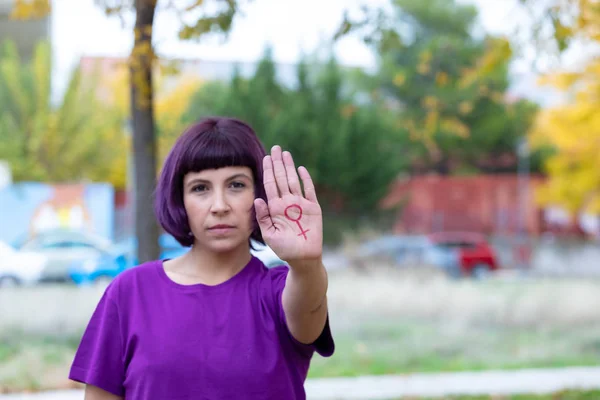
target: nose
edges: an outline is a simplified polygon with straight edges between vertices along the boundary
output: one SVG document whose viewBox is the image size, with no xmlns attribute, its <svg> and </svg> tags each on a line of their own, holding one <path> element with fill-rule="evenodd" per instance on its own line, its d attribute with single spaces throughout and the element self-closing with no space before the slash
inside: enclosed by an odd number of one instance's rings
<svg viewBox="0 0 600 400">
<path fill-rule="evenodd" d="M 213 200 L 211 206 L 211 212 L 215 214 L 220 214 L 228 212 L 230 209 L 227 199 L 225 195 L 222 191 L 216 190 L 214 191 Z"/>
</svg>

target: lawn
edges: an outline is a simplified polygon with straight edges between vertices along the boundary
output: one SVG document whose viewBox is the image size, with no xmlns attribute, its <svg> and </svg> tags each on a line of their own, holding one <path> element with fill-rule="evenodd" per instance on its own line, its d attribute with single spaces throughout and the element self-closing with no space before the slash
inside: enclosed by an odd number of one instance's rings
<svg viewBox="0 0 600 400">
<path fill-rule="evenodd" d="M 590 327 L 586 330 L 573 330 L 562 328 L 529 329 L 521 328 L 504 328 L 492 326 L 452 326 L 442 322 L 406 321 L 375 321 L 363 318 L 354 329 L 335 334 L 337 352 L 330 358 L 314 357 L 308 377 L 353 376 L 371 374 L 381 374 L 498 369 L 514 369 L 534 367 L 549 367 L 598 365 L 600 358 L 600 326 Z"/>
<path fill-rule="evenodd" d="M 501 396 L 496 395 L 494 396 L 450 396 L 442 398 L 435 398 L 435 400 L 594 400 L 600 399 L 600 391 L 594 391 L 567 391 L 544 395 L 523 395 Z M 421 397 L 417 398 L 403 398 L 403 400 L 434 400 L 433 398 L 424 398 Z"/>
<path fill-rule="evenodd" d="M 431 322 L 397 322 L 368 320 L 364 317 L 361 324 L 352 329 L 336 333 L 336 353 L 330 358 L 314 357 L 309 374 L 309 378 L 380 374 L 498 369 L 514 369 L 532 367 L 548 367 L 597 365 L 600 358 L 600 327 L 584 331 L 572 330 L 543 330 L 534 332 L 517 328 L 501 329 L 490 327 L 451 327 Z M 77 344 L 77 338 L 61 339 L 55 337 L 23 336 L 17 339 L 0 343 L 0 391 L 38 390 L 43 389 L 77 387 L 66 378 Z"/>
<path fill-rule="evenodd" d="M 330 358 L 314 357 L 309 374 L 310 378 L 323 377 L 403 373 L 597 365 L 600 358 L 600 307 L 600 281 L 537 280 L 492 281 L 479 283 L 465 281 L 457 282 L 413 276 L 405 276 L 386 272 L 372 275 L 331 273 L 329 301 L 332 329 L 336 343 L 336 353 Z M 66 378 L 81 332 L 101 293 L 98 289 L 66 288 L 49 288 L 35 291 L 3 291 L 0 297 L 0 392 L 78 387 Z M 598 392 L 573 394 L 567 393 L 550 397 L 509 397 L 504 399 L 600 399 Z M 489 399 L 485 397 L 459 397 L 458 399 Z"/>
<path fill-rule="evenodd" d="M 68 370 L 74 354 L 78 339 L 74 338 L 66 339 L 61 339 L 54 337 L 25 336 L 5 339 L 0 342 L 0 392 L 31 391 L 50 389 L 64 389 L 77 386 L 67 380 Z"/>
</svg>

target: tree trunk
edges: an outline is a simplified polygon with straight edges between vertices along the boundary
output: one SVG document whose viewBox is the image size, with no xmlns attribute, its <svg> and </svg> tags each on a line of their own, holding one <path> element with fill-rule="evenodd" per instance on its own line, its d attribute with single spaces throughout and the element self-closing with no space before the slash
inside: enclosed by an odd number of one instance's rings
<svg viewBox="0 0 600 400">
<path fill-rule="evenodd" d="M 133 201 L 134 209 L 135 233 L 138 245 L 137 250 L 138 263 L 141 263 L 159 258 L 158 233 L 158 225 L 154 214 L 152 196 L 156 182 L 156 146 L 153 104 L 153 87 L 152 70 L 154 54 L 152 48 L 152 29 L 156 5 L 156 0 L 135 0 L 136 15 L 135 30 L 135 40 L 130 61 L 130 84 L 133 143 L 134 195 Z"/>
</svg>

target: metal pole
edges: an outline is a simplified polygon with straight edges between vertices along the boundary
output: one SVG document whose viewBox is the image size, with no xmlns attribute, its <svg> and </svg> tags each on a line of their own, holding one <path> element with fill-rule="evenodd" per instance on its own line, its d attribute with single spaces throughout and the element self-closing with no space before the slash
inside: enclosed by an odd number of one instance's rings
<svg viewBox="0 0 600 400">
<path fill-rule="evenodd" d="M 527 220 L 527 214 L 529 203 L 529 191 L 530 171 L 529 148 L 527 138 L 524 137 L 519 141 L 517 149 L 518 161 L 518 192 L 519 198 L 518 215 L 518 228 L 517 232 L 518 242 L 519 266 L 523 268 L 522 262 L 526 261 L 521 258 L 521 257 L 526 249 L 526 239 L 528 231 Z"/>
</svg>

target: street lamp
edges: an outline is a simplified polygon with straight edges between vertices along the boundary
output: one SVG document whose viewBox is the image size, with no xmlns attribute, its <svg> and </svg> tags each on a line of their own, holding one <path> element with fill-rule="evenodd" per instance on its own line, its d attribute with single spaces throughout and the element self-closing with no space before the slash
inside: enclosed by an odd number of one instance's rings
<svg viewBox="0 0 600 400">
<path fill-rule="evenodd" d="M 518 203 L 517 247 L 518 263 L 521 268 L 526 265 L 528 256 L 526 254 L 529 250 L 527 244 L 527 219 L 529 203 L 530 162 L 530 150 L 528 141 L 526 137 L 522 137 L 517 144 L 516 152 L 518 157 Z"/>
<path fill-rule="evenodd" d="M 517 144 L 518 166 L 518 186 L 519 208 L 518 231 L 520 235 L 525 235 L 527 231 L 527 219 L 528 197 L 530 167 L 529 156 L 530 154 L 529 145 L 526 137 L 522 137 Z"/>
</svg>

